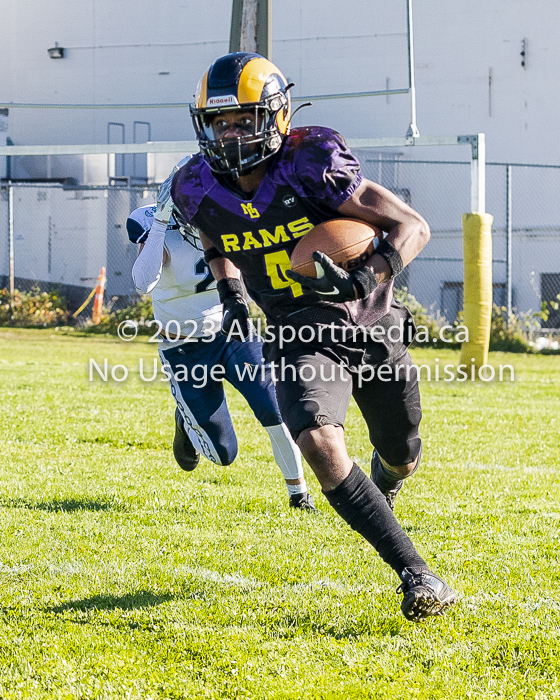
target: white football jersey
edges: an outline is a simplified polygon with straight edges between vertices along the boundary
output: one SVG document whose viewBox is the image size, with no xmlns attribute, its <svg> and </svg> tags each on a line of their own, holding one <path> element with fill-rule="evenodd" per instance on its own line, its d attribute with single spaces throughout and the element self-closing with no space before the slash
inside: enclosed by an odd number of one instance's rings
<svg viewBox="0 0 560 700">
<path fill-rule="evenodd" d="M 193 338 L 219 332 L 221 326 L 222 310 L 214 278 L 204 257 L 199 240 L 191 236 L 184 238 L 172 217 L 165 233 L 164 248 L 167 254 L 166 261 L 162 268 L 160 279 L 151 292 L 154 317 L 162 324 L 163 330 L 169 329 L 167 336 L 173 339 L 176 335 L 176 321 L 181 325 L 181 336 Z M 130 239 L 136 242 L 144 242 L 152 225 L 156 205 L 147 205 L 134 210 L 130 215 L 127 224 Z M 141 236 L 140 227 L 147 233 Z"/>
</svg>

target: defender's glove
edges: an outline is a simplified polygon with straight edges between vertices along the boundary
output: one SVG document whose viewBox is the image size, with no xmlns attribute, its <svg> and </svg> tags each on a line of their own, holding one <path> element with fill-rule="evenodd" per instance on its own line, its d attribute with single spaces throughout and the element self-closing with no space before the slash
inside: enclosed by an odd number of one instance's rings
<svg viewBox="0 0 560 700">
<path fill-rule="evenodd" d="M 171 186 L 173 177 L 173 173 L 161 185 L 158 192 L 156 210 L 154 216 L 155 220 L 167 225 L 169 223 L 174 205 L 171 196 Z"/>
<path fill-rule="evenodd" d="M 161 185 L 158 192 L 156 211 L 154 217 L 156 220 L 167 225 L 171 217 L 174 205 L 171 196 L 171 186 L 175 174 L 191 157 L 190 155 L 185 157 L 176 164 L 167 179 Z"/>
<path fill-rule="evenodd" d="M 223 305 L 222 334 L 240 337 L 241 340 L 245 340 L 250 334 L 249 327 L 249 309 L 244 297 L 242 284 L 240 280 L 235 278 L 225 278 L 217 282 L 217 290 L 219 294 L 220 301 Z"/>
<path fill-rule="evenodd" d="M 349 273 L 335 265 L 331 258 L 323 253 L 316 251 L 312 257 L 322 267 L 323 274 L 316 279 L 305 276 L 291 270 L 286 270 L 285 275 L 301 285 L 304 291 L 316 293 L 325 301 L 338 302 L 346 302 L 365 298 L 371 294 L 378 285 L 377 281 L 373 272 L 369 267 L 365 266 Z"/>
</svg>

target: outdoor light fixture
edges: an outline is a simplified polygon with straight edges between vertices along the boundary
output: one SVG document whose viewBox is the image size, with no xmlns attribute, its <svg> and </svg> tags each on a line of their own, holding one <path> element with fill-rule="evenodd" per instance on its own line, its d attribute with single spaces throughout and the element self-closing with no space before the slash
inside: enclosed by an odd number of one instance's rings
<svg viewBox="0 0 560 700">
<path fill-rule="evenodd" d="M 65 53 L 65 49 L 63 47 L 59 47 L 58 42 L 55 42 L 55 46 L 52 48 L 48 49 L 48 53 L 50 58 L 53 59 L 60 59 L 64 58 Z"/>
</svg>

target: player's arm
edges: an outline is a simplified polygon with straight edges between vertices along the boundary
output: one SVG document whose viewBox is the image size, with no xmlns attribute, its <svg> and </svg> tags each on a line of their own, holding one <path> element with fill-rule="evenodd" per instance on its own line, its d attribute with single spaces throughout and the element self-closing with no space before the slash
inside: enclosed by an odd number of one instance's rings
<svg viewBox="0 0 560 700">
<path fill-rule="evenodd" d="M 132 277 L 137 291 L 142 294 L 151 293 L 160 280 L 163 265 L 166 261 L 166 252 L 164 246 L 164 231 L 162 236 L 157 235 L 149 236 L 147 241 L 141 244 L 141 249 L 132 269 Z"/>
<path fill-rule="evenodd" d="M 349 273 L 336 266 L 328 256 L 319 252 L 313 253 L 313 257 L 323 268 L 324 274 L 316 279 L 311 279 L 289 270 L 285 273 L 288 277 L 301 284 L 304 290 L 319 294 L 329 301 L 344 302 L 365 298 L 371 294 L 378 285 L 399 274 L 405 265 L 415 258 L 427 243 L 430 237 L 429 227 L 421 216 L 388 190 L 377 184 L 364 179 L 349 198 L 336 210 L 345 217 L 356 218 L 377 226 L 389 234 L 387 238 L 380 244 L 375 253 L 361 268 Z"/>
<path fill-rule="evenodd" d="M 247 303 L 245 299 L 243 286 L 240 279 L 240 271 L 231 261 L 221 255 L 210 239 L 201 231 L 199 231 L 200 239 L 205 251 L 205 259 L 214 277 L 217 281 L 217 289 L 223 308 L 222 331 L 228 336 L 233 332 L 240 333 L 244 339 L 249 335 L 249 312 Z"/>
<path fill-rule="evenodd" d="M 378 184 L 364 178 L 351 197 L 338 207 L 338 212 L 346 217 L 360 219 L 368 223 L 376 225 L 389 234 L 381 245 L 380 254 L 374 254 L 366 264 L 374 273 L 379 283 L 397 274 L 418 255 L 430 239 L 430 230 L 428 224 L 418 213 L 387 189 Z"/>
<path fill-rule="evenodd" d="M 164 247 L 163 252 L 162 265 L 163 263 L 164 267 L 168 259 L 168 254 L 165 248 Z M 140 244 L 140 253 L 141 253 L 145 246 L 145 242 L 144 242 Z"/>
<path fill-rule="evenodd" d="M 141 293 L 150 293 L 159 281 L 163 264 L 165 260 L 165 253 L 164 242 L 166 230 L 172 213 L 173 201 L 170 194 L 171 181 L 169 177 L 160 187 L 153 222 L 142 249 L 133 266 L 132 275 L 136 289 Z"/>
<path fill-rule="evenodd" d="M 229 260 L 221 255 L 212 242 L 203 232 L 199 230 L 200 240 L 205 252 L 205 258 L 216 281 L 218 282 L 223 279 L 229 278 L 240 279 L 240 273 L 237 267 Z"/>
</svg>

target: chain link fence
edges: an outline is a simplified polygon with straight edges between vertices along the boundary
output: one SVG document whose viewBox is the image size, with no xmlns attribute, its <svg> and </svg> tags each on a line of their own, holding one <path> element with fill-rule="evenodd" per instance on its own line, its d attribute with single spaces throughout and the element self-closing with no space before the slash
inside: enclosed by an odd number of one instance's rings
<svg viewBox="0 0 560 700">
<path fill-rule="evenodd" d="M 10 275 L 10 235 L 13 240 L 13 274 L 15 288 L 21 291 L 57 289 L 68 298 L 70 311 L 79 307 L 94 286 L 101 267 L 107 267 L 106 303 L 114 309 L 123 308 L 138 298 L 131 279 L 131 270 L 139 248 L 128 241 L 125 224 L 129 212 L 139 206 L 156 202 L 157 186 L 131 186 L 124 180 L 109 186 L 79 186 L 56 183 L 4 182 L 0 191 L 0 287 L 8 287 Z M 513 309 L 522 312 L 539 310 L 541 301 L 553 301 L 560 290 L 560 167 L 512 165 L 504 164 L 487 164 L 487 211 L 493 215 L 493 262 L 494 302 L 501 306 L 507 304 L 508 264 L 508 228 L 511 236 L 511 259 L 510 272 Z M 462 246 L 462 215 L 470 210 L 470 162 L 414 160 L 405 158 L 402 150 L 357 150 L 364 175 L 390 189 L 424 216 L 433 230 L 430 243 L 398 279 L 432 314 L 441 316 L 452 322 L 462 307 L 463 259 Z M 552 311 L 545 325 L 550 328 L 560 328 L 560 311 Z"/>
<path fill-rule="evenodd" d="M 119 187 L 81 187 L 47 183 L 37 184 L 15 182 L 10 185 L 2 188 L 0 202 L 0 220 L 6 222 L 2 239 L 0 281 L 1 287 L 10 287 L 10 235 L 13 241 L 13 280 L 15 289 L 26 292 L 37 288 L 41 291 L 57 290 L 67 298 L 70 312 L 76 310 L 88 296 L 96 281 L 102 267 L 106 268 L 105 304 L 114 310 L 123 308 L 138 299 L 131 277 L 131 272 L 139 247 L 129 242 L 126 230 L 126 220 L 130 212 L 137 207 L 155 202 L 158 187 Z"/>
<path fill-rule="evenodd" d="M 552 309 L 549 302 L 557 301 L 560 289 L 560 166 L 554 166 L 495 163 L 487 166 L 487 208 L 494 216 L 493 233 L 494 257 L 504 261 L 494 266 L 494 283 L 503 301 L 507 279 L 507 234 L 510 229 L 511 256 L 512 307 L 522 312 L 539 309 L 541 302 L 547 302 L 550 314 L 543 327 L 560 329 L 560 311 Z"/>
<path fill-rule="evenodd" d="M 432 236 L 429 244 L 415 260 L 406 268 L 398 279 L 398 285 L 405 287 L 434 315 L 441 315 L 452 322 L 462 307 L 463 258 L 462 249 L 462 214 L 470 210 L 470 163 L 439 163 L 404 159 L 400 153 L 383 152 L 379 153 L 359 154 L 364 174 L 392 191 L 404 201 L 422 214 L 430 225 Z"/>
<path fill-rule="evenodd" d="M 493 215 L 493 300 L 499 306 L 508 307 L 508 281 L 511 286 L 513 312 L 539 311 L 542 302 L 556 302 L 560 291 L 560 166 L 489 163 L 486 169 L 486 210 Z M 400 281 L 426 308 L 452 322 L 463 306 L 463 272 L 462 215 L 470 210 L 470 162 L 405 160 L 400 153 L 359 153 L 365 176 L 386 186 L 423 215 L 430 225 L 432 236 L 429 244 L 404 272 Z M 560 328 L 560 312 L 548 305 L 549 316 L 542 326 L 553 330 Z M 510 254 L 508 266 L 508 246 Z"/>
</svg>

